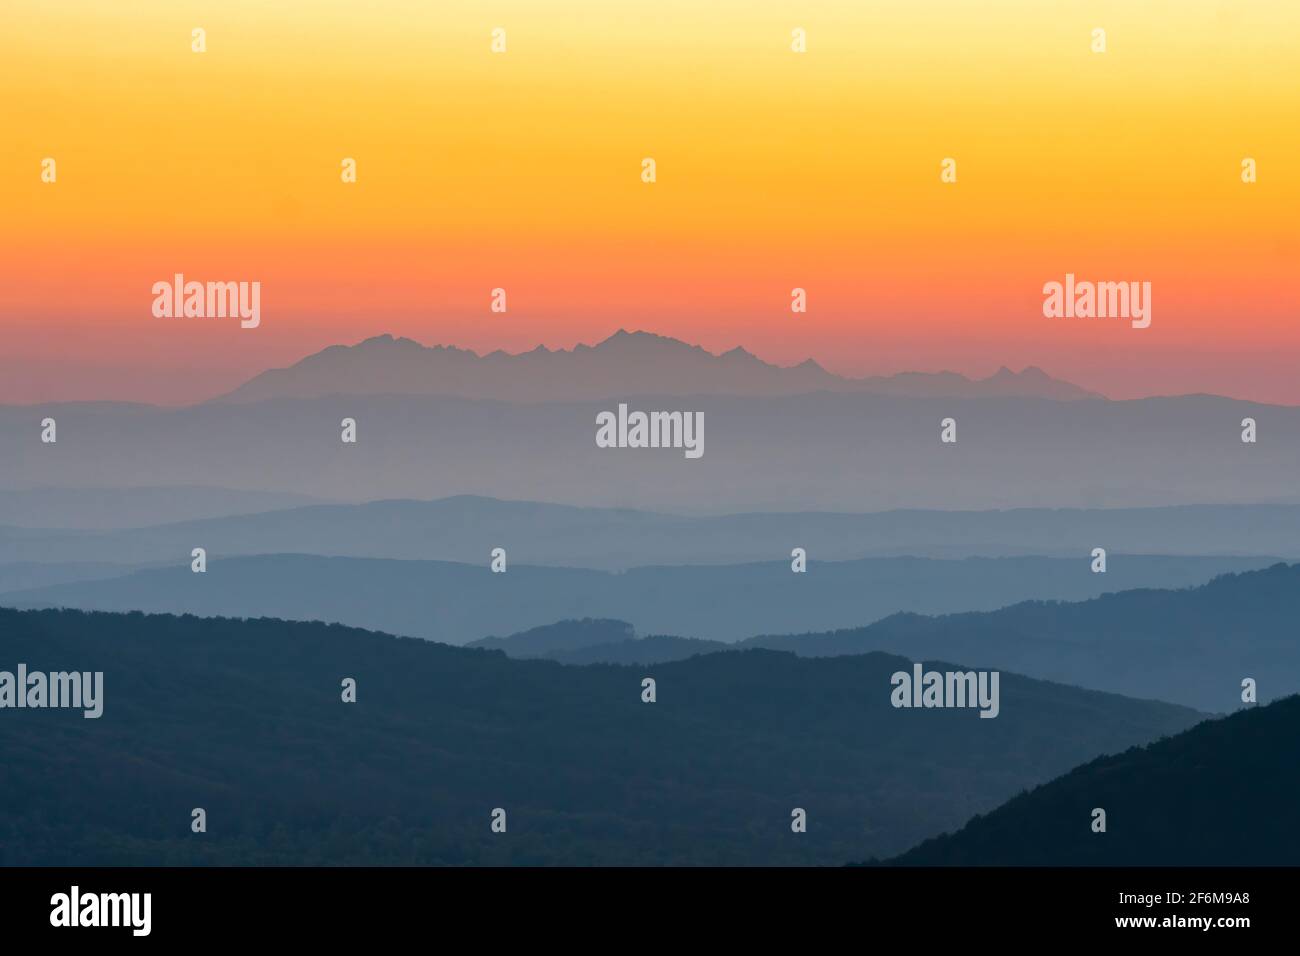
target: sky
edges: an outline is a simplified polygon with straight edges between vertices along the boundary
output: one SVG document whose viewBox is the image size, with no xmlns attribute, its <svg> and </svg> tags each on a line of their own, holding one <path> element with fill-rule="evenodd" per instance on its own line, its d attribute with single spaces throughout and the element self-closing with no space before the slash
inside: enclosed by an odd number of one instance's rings
<svg viewBox="0 0 1300 956">
<path fill-rule="evenodd" d="M 812 358 L 841 375 L 952 370 L 975 376 L 1031 365 L 1116 398 L 1201 391 L 1300 405 L 1300 4 L 1292 0 L 1102 0 L 654 1 L 447 2 L 6 0 L 0 46 L 0 402 L 112 399 L 174 404 L 203 400 L 324 347 L 386 333 L 484 351 L 595 343 L 620 328 L 652 330 L 720 352 L 739 345 L 778 365 Z M 155 318 L 152 285 L 179 272 L 196 281 L 260 281 L 263 318 L 255 330 L 230 319 Z M 1142 330 L 1121 319 L 1044 318 L 1043 286 L 1070 273 L 1082 280 L 1151 282 L 1152 325 Z M 807 313 L 791 313 L 791 289 L 807 289 Z M 492 289 L 506 289 L 507 312 L 490 311 Z M 341 181 L 343 158 L 356 160 L 356 183 Z M 943 159 L 956 160 L 956 182 L 940 181 Z M 1241 181 L 1245 157 L 1256 160 L 1257 182 Z M 641 181 L 644 158 L 656 160 L 656 182 Z M 505 29 L 506 52 L 492 52 L 493 29 Z M 806 31 L 806 53 L 791 50 L 794 29 Z M 1106 52 L 1092 52 L 1095 28 L 1105 29 Z M 193 29 L 205 30 L 206 52 L 193 52 Z M 42 182 L 44 159 L 55 159 L 56 181 Z"/>
</svg>

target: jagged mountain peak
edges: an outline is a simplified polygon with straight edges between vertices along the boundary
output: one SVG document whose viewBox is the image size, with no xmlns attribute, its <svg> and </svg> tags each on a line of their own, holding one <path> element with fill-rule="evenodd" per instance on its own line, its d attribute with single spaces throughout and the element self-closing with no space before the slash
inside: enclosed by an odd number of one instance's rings
<svg viewBox="0 0 1300 956">
<path fill-rule="evenodd" d="M 1033 366 L 1016 373 L 1005 367 L 985 380 L 974 380 L 952 372 L 931 373 L 905 372 L 885 377 L 851 378 L 831 373 L 810 357 L 791 367 L 769 363 L 738 344 L 719 354 L 671 336 L 621 327 L 595 344 L 553 349 L 543 344 L 515 353 L 499 349 L 483 354 L 451 345 L 427 345 L 388 333 L 371 336 L 353 345 L 332 345 L 288 367 L 262 373 L 218 401 L 248 402 L 280 398 L 311 398 L 334 394 L 424 394 L 533 403 L 617 398 L 633 394 L 782 396 L 823 391 L 872 392 L 919 397 L 1023 396 L 1065 400 L 1100 396 L 1055 379 Z"/>
</svg>

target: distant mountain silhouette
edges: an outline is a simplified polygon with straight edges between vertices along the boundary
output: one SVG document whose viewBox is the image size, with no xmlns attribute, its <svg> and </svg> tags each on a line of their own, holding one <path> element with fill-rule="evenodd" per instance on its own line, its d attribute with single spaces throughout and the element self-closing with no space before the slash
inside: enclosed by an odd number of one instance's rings
<svg viewBox="0 0 1300 956">
<path fill-rule="evenodd" d="M 594 346 L 580 344 L 568 351 L 542 347 L 512 355 L 499 350 L 485 355 L 450 346 L 425 346 L 408 338 L 378 335 L 351 346 L 334 345 L 287 368 L 265 371 L 218 401 L 253 402 L 276 398 L 316 398 L 336 394 L 389 394 L 440 395 L 519 402 L 575 401 L 644 394 L 675 395 L 725 394 L 775 396 L 820 391 L 867 391 L 888 395 L 942 397 L 1014 396 L 1072 400 L 1103 396 L 1052 378 L 1035 366 L 1016 373 L 1004 367 L 988 378 L 976 381 L 955 373 L 914 373 L 854 379 L 832 374 L 810 359 L 791 368 L 768 364 L 740 347 L 717 355 L 674 338 L 622 329 Z"/>
<path fill-rule="evenodd" d="M 901 557 L 839 562 L 810 561 L 807 573 L 793 574 L 788 560 L 740 565 L 636 568 L 620 573 L 509 563 L 506 574 L 491 573 L 486 542 L 477 563 L 341 558 L 280 554 L 234 557 L 208 546 L 206 574 L 191 573 L 189 543 L 167 565 L 116 576 L 0 593 L 0 605 L 273 617 L 334 622 L 459 644 L 491 635 L 509 635 L 565 619 L 612 619 L 629 622 L 637 632 L 734 641 L 764 633 L 797 633 L 859 627 L 903 610 L 931 614 L 999 608 L 1032 598 L 1081 599 L 1124 588 L 1200 584 L 1227 570 L 1249 570 L 1273 563 L 1261 558 L 1188 558 L 1111 554 L 1107 574 L 1092 574 L 1086 554 L 1068 560 L 1030 557 L 950 561 Z M 585 643 L 608 644 L 612 638 L 597 626 L 580 629 Z M 905 651 L 910 644 L 879 649 Z M 889 635 L 894 642 L 911 635 Z"/>
<path fill-rule="evenodd" d="M 1012 800 L 990 813 L 975 817 L 956 833 L 930 839 L 893 861 L 905 865 L 1160 866 L 1294 866 L 1300 857 L 1300 819 L 1294 810 L 1300 802 L 1300 697 L 1291 696 L 1266 706 L 1246 709 L 1222 719 L 1207 721 L 1177 735 L 1118 755 L 1099 758 Z M 1106 812 L 1106 832 L 1092 832 L 1093 809 Z"/>
<path fill-rule="evenodd" d="M 314 623 L 0 610 L 0 669 L 103 671 L 103 714 L 91 721 L 75 710 L 7 709 L 0 724 L 0 864 L 80 865 L 139 864 L 824 864 L 899 853 L 1087 760 L 1182 730 L 1203 717 L 1194 711 L 1001 674 L 999 717 L 982 720 L 974 709 L 895 709 L 889 675 L 911 663 L 882 653 L 827 661 L 765 651 L 715 654 L 646 667 L 573 667 Z M 192 807 L 205 808 L 209 830 L 200 839 L 189 831 Z M 491 812 L 499 806 L 507 811 L 507 834 L 490 833 Z M 791 833 L 791 810 L 807 810 L 807 833 Z M 657 702 L 642 703 L 642 679 L 656 679 Z M 356 703 L 341 702 L 342 680 L 356 680 Z"/>
</svg>

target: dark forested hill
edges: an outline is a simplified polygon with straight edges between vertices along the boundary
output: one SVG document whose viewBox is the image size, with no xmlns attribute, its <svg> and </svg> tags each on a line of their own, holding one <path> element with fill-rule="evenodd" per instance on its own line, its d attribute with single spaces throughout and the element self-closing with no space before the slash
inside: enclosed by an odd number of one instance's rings
<svg viewBox="0 0 1300 956">
<path fill-rule="evenodd" d="M 0 609 L 0 671 L 103 671 L 103 715 L 95 720 L 71 710 L 0 708 L 0 863 L 76 864 L 213 863 L 720 863 L 826 863 L 898 853 L 1087 760 L 1182 730 L 1202 718 L 1193 711 L 1002 674 L 999 717 L 982 720 L 974 709 L 894 709 L 889 676 L 910 662 L 882 654 L 818 660 L 765 650 L 705 655 L 650 667 L 570 666 L 314 623 Z M 357 681 L 357 702 L 343 703 L 339 688 L 346 677 Z M 791 833 L 792 809 L 807 810 L 807 833 Z M 207 833 L 191 833 L 191 810 L 207 812 Z M 507 833 L 491 833 L 491 812 L 506 809 Z M 657 702 L 642 703 L 642 679 L 656 680 Z"/>
<path fill-rule="evenodd" d="M 1267 706 L 1244 710 L 1225 718 L 1204 722 L 1180 735 L 1117 755 L 1097 759 L 970 822 L 957 833 L 929 840 L 897 859 L 901 864 L 1006 865 L 1158 865 L 1181 866 L 1296 865 L 1300 848 L 1300 696 L 1291 696 Z M 1094 810 L 1105 810 L 1105 832 L 1093 832 Z"/>
</svg>

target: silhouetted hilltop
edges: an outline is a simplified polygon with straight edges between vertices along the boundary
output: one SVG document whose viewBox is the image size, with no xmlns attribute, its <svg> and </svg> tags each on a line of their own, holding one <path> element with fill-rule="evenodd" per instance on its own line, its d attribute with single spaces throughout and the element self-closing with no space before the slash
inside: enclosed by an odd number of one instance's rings
<svg viewBox="0 0 1300 956">
<path fill-rule="evenodd" d="M 1292 696 L 1263 707 L 1246 709 L 1222 719 L 1207 721 L 1173 737 L 1114 756 L 1101 757 L 1012 800 L 988 814 L 975 817 L 956 833 L 930 839 L 893 861 L 909 865 L 1028 865 L 1293 866 L 1300 857 L 1300 819 L 1294 810 L 1300 801 L 1300 697 Z M 1105 832 L 1093 832 L 1094 809 L 1105 810 Z"/>
</svg>

